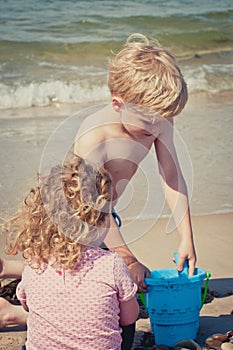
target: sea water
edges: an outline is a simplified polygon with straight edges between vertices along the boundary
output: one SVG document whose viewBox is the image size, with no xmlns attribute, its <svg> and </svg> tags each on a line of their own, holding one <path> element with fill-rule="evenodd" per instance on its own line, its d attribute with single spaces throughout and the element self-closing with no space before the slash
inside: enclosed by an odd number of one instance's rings
<svg viewBox="0 0 233 350">
<path fill-rule="evenodd" d="M 232 103 L 233 77 L 233 2 L 229 0 L 188 0 L 172 0 L 98 1 L 48 0 L 33 1 L 27 0 L 1 1 L 0 16 L 0 118 L 1 164 L 2 168 L 0 181 L 1 193 L 9 189 L 1 204 L 3 208 L 12 188 L 7 182 L 12 177 L 12 183 L 22 183 L 31 173 L 35 173 L 39 170 L 33 162 L 33 154 L 39 156 L 50 134 L 60 121 L 47 115 L 49 108 L 58 106 L 58 115 L 62 105 L 69 106 L 77 105 L 90 106 L 109 102 L 109 92 L 106 84 L 108 59 L 112 54 L 120 49 L 130 34 L 137 32 L 156 40 L 174 52 L 187 82 L 189 93 L 195 105 L 185 107 L 185 112 L 177 122 L 177 128 L 186 145 L 185 157 L 181 149 L 180 158 L 186 168 L 184 172 L 192 202 L 192 213 L 197 214 L 233 211 L 232 175 L 233 169 L 232 148 L 233 144 Z M 148 187 L 149 172 L 145 174 L 145 166 L 137 173 L 139 189 L 128 187 L 126 197 L 120 209 L 128 216 L 138 217 L 138 213 L 134 211 L 135 205 L 127 206 L 127 200 L 131 198 L 132 190 L 137 196 L 137 205 L 144 207 L 145 203 L 141 199 L 147 200 L 148 192 L 157 194 L 152 196 L 162 203 L 156 214 L 160 215 L 164 202 L 160 189 Z M 14 168 L 14 164 L 23 162 L 23 154 L 17 155 L 18 144 L 32 150 L 23 166 L 24 171 Z M 139 212 L 144 217 L 154 216 L 154 203 Z M 42 119 L 37 116 L 35 107 L 43 107 L 46 118 Z M 200 93 L 206 96 L 202 101 L 199 97 Z M 143 195 L 139 194 L 144 185 Z M 142 184 L 141 178 L 147 179 Z M 35 151 L 32 147 L 40 147 Z"/>
<path fill-rule="evenodd" d="M 184 0 L 169 0 L 103 1 L 49 0 L 32 1 L 13 0 L 9 1 L 1 1 L 0 20 L 0 108 L 19 108 L 35 106 L 43 106 L 56 102 L 66 103 L 95 102 L 106 99 L 108 92 L 106 85 L 107 59 L 111 55 L 111 51 L 117 51 L 124 43 L 128 35 L 134 32 L 139 32 L 156 39 L 175 53 L 180 61 L 190 92 L 202 90 L 216 92 L 233 88 L 233 4 L 231 0 L 190 1 Z"/>
</svg>

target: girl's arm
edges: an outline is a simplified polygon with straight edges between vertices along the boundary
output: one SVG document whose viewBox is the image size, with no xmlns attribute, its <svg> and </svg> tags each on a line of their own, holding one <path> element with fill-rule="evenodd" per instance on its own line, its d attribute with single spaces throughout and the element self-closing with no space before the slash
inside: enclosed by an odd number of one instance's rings
<svg viewBox="0 0 233 350">
<path fill-rule="evenodd" d="M 24 282 L 22 279 L 18 285 L 17 284 L 16 294 L 18 299 L 23 307 L 25 311 L 29 312 L 29 307 L 28 309 L 26 298 L 26 294 L 24 288 Z"/>
<path fill-rule="evenodd" d="M 137 286 L 130 277 L 128 269 L 124 261 L 119 255 L 115 253 L 114 265 L 113 268 L 114 276 L 116 284 L 118 291 L 118 296 L 120 312 L 120 320 L 119 322 L 121 326 L 125 326 L 133 324 L 137 319 L 139 312 L 139 306 L 135 296 L 137 291 Z"/>
<path fill-rule="evenodd" d="M 120 304 L 120 324 L 121 326 L 125 326 L 133 324 L 137 320 L 139 312 L 139 305 L 136 299 L 136 297 L 133 297 L 133 298 L 127 301 L 121 301 Z"/>
<path fill-rule="evenodd" d="M 109 249 L 117 252 L 124 260 L 130 272 L 131 277 L 135 282 L 138 286 L 138 292 L 147 292 L 147 287 L 144 281 L 145 277 L 150 277 L 150 271 L 147 267 L 140 263 L 125 243 L 112 215 L 110 215 L 110 228 L 108 233 L 105 238 L 104 242 Z"/>
</svg>

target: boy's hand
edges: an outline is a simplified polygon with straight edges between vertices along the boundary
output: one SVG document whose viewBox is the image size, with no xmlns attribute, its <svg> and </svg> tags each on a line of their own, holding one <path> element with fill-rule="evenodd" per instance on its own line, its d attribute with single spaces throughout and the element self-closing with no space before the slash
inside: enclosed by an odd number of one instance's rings
<svg viewBox="0 0 233 350">
<path fill-rule="evenodd" d="M 196 257 L 195 250 L 193 244 L 189 244 L 184 242 L 181 242 L 181 243 L 178 250 L 179 260 L 177 265 L 177 269 L 178 271 L 182 271 L 184 266 L 185 260 L 188 260 L 189 272 L 189 276 L 193 276 L 195 268 L 196 262 Z"/>
<path fill-rule="evenodd" d="M 128 268 L 131 277 L 138 287 L 138 292 L 142 293 L 147 292 L 147 286 L 144 279 L 147 277 L 150 277 L 150 271 L 147 267 L 140 263 L 126 245 L 122 245 L 114 248 L 114 251 L 121 255 L 121 256 L 124 260 Z"/>
<path fill-rule="evenodd" d="M 147 292 L 147 286 L 144 280 L 146 276 L 147 277 L 150 277 L 150 270 L 145 266 L 139 262 L 137 261 L 135 261 L 128 265 L 128 267 L 131 277 L 137 285 L 138 287 L 138 292 L 143 293 Z"/>
</svg>

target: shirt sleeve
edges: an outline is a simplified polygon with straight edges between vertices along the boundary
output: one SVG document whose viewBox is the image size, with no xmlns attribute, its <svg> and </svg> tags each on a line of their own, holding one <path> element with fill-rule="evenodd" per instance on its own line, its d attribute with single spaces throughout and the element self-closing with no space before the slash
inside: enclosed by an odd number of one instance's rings
<svg viewBox="0 0 233 350">
<path fill-rule="evenodd" d="M 16 290 L 16 295 L 21 304 L 24 308 L 24 309 L 28 311 L 27 300 L 26 296 L 26 292 L 25 287 L 26 287 L 25 282 L 25 272 L 26 266 L 23 272 L 21 281 L 18 284 Z"/>
<path fill-rule="evenodd" d="M 127 301 L 133 298 L 135 295 L 137 291 L 137 286 L 131 278 L 129 272 L 129 271 L 124 261 L 119 255 L 118 253 L 115 253 L 114 262 L 114 274 L 116 286 L 118 291 L 118 295 L 119 301 Z"/>
</svg>

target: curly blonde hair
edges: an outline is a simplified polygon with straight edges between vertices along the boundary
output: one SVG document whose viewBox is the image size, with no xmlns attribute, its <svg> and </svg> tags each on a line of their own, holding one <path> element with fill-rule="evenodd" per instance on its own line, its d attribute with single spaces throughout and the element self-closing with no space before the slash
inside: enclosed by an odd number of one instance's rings
<svg viewBox="0 0 233 350">
<path fill-rule="evenodd" d="M 150 42 L 144 35 L 135 33 L 128 37 L 127 41 L 122 50 L 117 53 L 109 63 L 108 86 L 112 96 L 117 95 L 121 97 L 126 104 L 134 105 L 138 105 L 145 108 L 154 113 L 158 113 L 163 117 L 171 117 L 179 114 L 186 104 L 188 97 L 187 87 L 183 77 L 181 71 L 176 62 L 175 56 L 168 50 L 162 47 L 157 43 L 153 46 Z"/>
<path fill-rule="evenodd" d="M 98 238 L 99 233 L 98 229 L 106 223 L 106 218 L 109 214 L 111 198 L 111 180 L 108 173 L 103 169 L 97 169 L 79 157 L 75 156 L 72 160 L 66 163 L 62 166 L 58 165 L 52 168 L 48 176 L 43 177 L 39 176 L 39 186 L 32 188 L 26 198 L 20 211 L 12 218 L 5 222 L 4 228 L 7 233 L 8 241 L 6 252 L 11 255 L 15 255 L 19 252 L 22 252 L 23 256 L 31 267 L 37 269 L 44 263 L 53 257 L 54 261 L 53 266 L 57 266 L 65 268 L 74 268 L 81 257 L 81 251 L 84 244 L 88 245 L 93 241 Z"/>
</svg>

